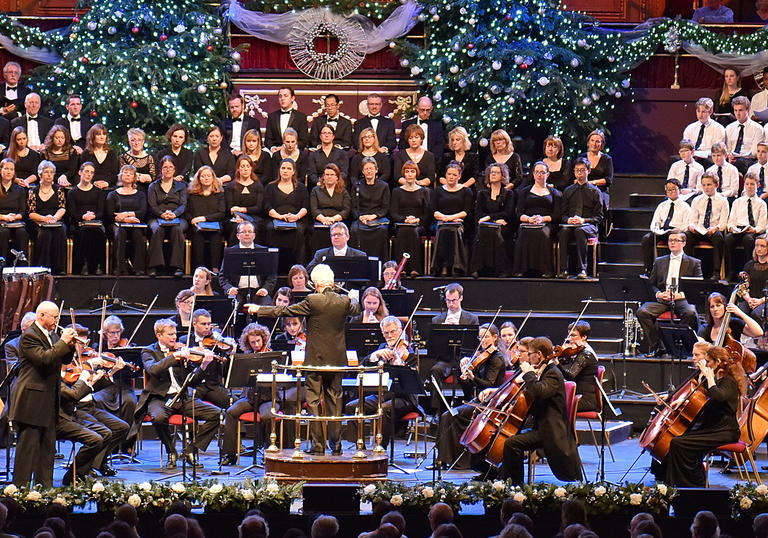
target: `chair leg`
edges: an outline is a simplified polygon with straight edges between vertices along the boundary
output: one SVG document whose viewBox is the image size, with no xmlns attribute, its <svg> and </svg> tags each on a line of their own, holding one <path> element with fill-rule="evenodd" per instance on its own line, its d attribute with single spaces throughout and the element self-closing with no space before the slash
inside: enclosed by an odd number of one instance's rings
<svg viewBox="0 0 768 538">
<path fill-rule="evenodd" d="M 241 445 L 241 425 L 239 420 L 238 419 L 237 438 L 236 453 L 236 457 L 237 465 L 241 464 L 240 463 L 240 457 L 241 453 L 240 449 Z"/>
<path fill-rule="evenodd" d="M 610 436 L 608 435 L 604 435 L 605 439 L 605 442 L 609 450 L 611 457 L 612 462 L 616 461 L 612 450 L 612 446 L 610 442 Z M 598 413 L 598 416 L 602 423 L 602 417 L 600 413 Z"/>
<path fill-rule="evenodd" d="M 709 486 L 709 471 L 711 460 L 712 455 L 711 453 L 707 453 L 705 457 L 704 468 L 705 466 L 705 487 L 708 488 Z"/>
<path fill-rule="evenodd" d="M 587 420 L 587 423 L 590 430 L 591 435 L 593 439 L 593 442 L 598 458 L 600 457 L 600 453 L 593 428 L 591 424 L 591 420 Z"/>
<path fill-rule="evenodd" d="M 745 451 L 750 462 L 755 479 L 758 485 L 762 484 L 760 476 L 755 464 L 751 450 L 747 447 L 746 451 Z"/>
</svg>

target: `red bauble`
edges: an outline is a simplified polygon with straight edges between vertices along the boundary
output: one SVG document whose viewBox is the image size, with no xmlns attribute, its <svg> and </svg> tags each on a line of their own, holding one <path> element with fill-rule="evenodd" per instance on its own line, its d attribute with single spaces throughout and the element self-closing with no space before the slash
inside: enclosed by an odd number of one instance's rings
<svg viewBox="0 0 768 538">
<path fill-rule="evenodd" d="M 131 107 L 135 109 L 136 108 L 138 107 L 138 103 L 136 101 L 132 101 L 131 103 Z"/>
<path fill-rule="evenodd" d="M 81 59 L 82 63 L 88 63 L 88 58 L 85 56 L 84 55 Z"/>
<path fill-rule="evenodd" d="M 140 31 L 139 30 L 138 26 L 134 26 L 131 31 L 132 31 L 132 33 L 136 34 Z"/>
<path fill-rule="evenodd" d="M 212 45 L 208 45 L 207 47 L 207 51 L 211 52 L 212 50 L 213 52 L 213 47 Z"/>
<path fill-rule="evenodd" d="M 527 63 L 523 63 L 520 65 L 522 69 L 526 69 L 528 68 L 528 64 Z"/>
<path fill-rule="evenodd" d="M 159 36 L 159 39 L 162 41 L 168 40 L 167 39 L 166 33 L 165 35 L 164 33 Z"/>
<path fill-rule="evenodd" d="M 468 45 L 467 43 L 467 50 L 468 48 L 470 50 L 474 48 L 474 44 L 473 43 L 469 43 Z"/>
<path fill-rule="evenodd" d="M 74 23 L 79 23 L 80 20 L 78 16 L 74 16 L 72 20 L 73 20 Z"/>
<path fill-rule="evenodd" d="M 91 117 L 97 117 L 97 112 L 94 110 L 93 109 L 90 113 Z"/>
</svg>

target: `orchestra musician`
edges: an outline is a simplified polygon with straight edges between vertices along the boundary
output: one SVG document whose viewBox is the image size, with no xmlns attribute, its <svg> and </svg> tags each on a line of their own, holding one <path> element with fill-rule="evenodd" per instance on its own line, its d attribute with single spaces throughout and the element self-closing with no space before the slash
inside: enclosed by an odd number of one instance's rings
<svg viewBox="0 0 768 538">
<path fill-rule="evenodd" d="M 225 248 L 222 264 L 219 274 L 219 283 L 229 297 L 237 296 L 240 301 L 244 303 L 250 289 L 250 302 L 259 302 L 267 304 L 271 301 L 270 296 L 276 284 L 277 275 L 271 274 L 249 275 L 241 274 L 241 268 L 234 263 L 231 255 L 252 252 L 255 258 L 259 252 L 266 252 L 267 248 L 254 242 L 256 236 L 254 223 L 249 221 L 241 221 L 237 227 L 238 244 Z"/>
<path fill-rule="evenodd" d="M 384 301 L 383 296 L 378 288 L 372 286 L 365 289 L 362 294 L 361 299 L 363 310 L 359 315 L 352 318 L 349 323 L 380 323 L 386 317 L 390 315 Z"/>
<path fill-rule="evenodd" d="M 529 343 L 527 357 L 521 357 L 521 368 L 526 392 L 534 401 L 531 413 L 533 425 L 531 430 L 508 437 L 504 442 L 503 462 L 500 472 L 501 479 L 510 479 L 514 485 L 521 485 L 523 481 L 523 452 L 542 448 L 553 473 L 558 480 L 567 481 L 581 480 L 581 463 L 575 439 L 565 418 L 567 406 L 564 379 L 560 369 L 552 363 L 553 347 L 551 341 L 545 337 L 536 337 Z"/>
<path fill-rule="evenodd" d="M 175 296 L 175 305 L 177 313 L 170 319 L 178 326 L 185 331 L 189 327 L 195 300 L 194 301 L 195 293 L 190 289 L 183 289 Z"/>
<path fill-rule="evenodd" d="M 347 317 L 357 315 L 360 311 L 357 290 L 351 290 L 346 297 L 334 292 L 334 275 L 332 269 L 324 264 L 319 264 L 311 271 L 311 278 L 315 285 L 316 291 L 301 302 L 287 307 L 265 307 L 251 304 L 247 305 L 249 313 L 270 317 L 303 316 L 307 317 L 307 344 L 305 364 L 309 366 L 346 366 L 345 322 Z M 331 416 L 340 416 L 342 408 L 341 373 L 305 372 L 308 413 L 317 417 L 322 414 L 321 403 L 325 395 L 325 412 Z M 318 421 L 312 421 L 310 434 L 312 443 L 308 453 L 316 455 L 324 454 L 322 439 L 322 424 Z M 340 422 L 333 421 L 327 425 L 328 439 L 333 455 L 341 455 Z"/>
<path fill-rule="evenodd" d="M 565 380 L 576 382 L 576 394 L 581 395 L 579 403 L 579 411 L 592 411 L 597 409 L 595 386 L 595 379 L 598 374 L 598 363 L 596 354 L 587 341 L 591 331 L 591 327 L 587 321 L 580 321 L 569 324 L 569 331 L 567 341 L 560 356 L 555 358 L 554 362 L 562 373 Z M 570 354 L 568 350 L 578 351 L 574 354 Z"/>
<path fill-rule="evenodd" d="M 204 402 L 198 398 L 190 398 L 188 388 L 174 403 L 172 407 L 168 407 L 175 396 L 179 394 L 187 376 L 192 373 L 191 385 L 195 386 L 202 380 L 206 368 L 213 359 L 213 353 L 209 350 L 202 350 L 195 354 L 201 365 L 196 366 L 188 347 L 177 345 L 176 336 L 176 325 L 172 320 L 162 319 L 155 322 L 154 331 L 157 341 L 145 348 L 142 353 L 142 360 L 147 377 L 147 381 L 138 401 L 134 425 L 129 435 L 140 425 L 144 417 L 149 414 L 158 437 L 168 452 L 168 461 L 166 468 L 172 469 L 176 467 L 178 456 L 175 445 L 175 439 L 171 436 L 168 422 L 169 416 L 173 413 L 183 413 L 187 416 L 204 422 L 198 428 L 196 436 L 187 440 L 187 446 L 183 447 L 182 455 L 191 466 L 203 467 L 197 461 L 195 455 L 196 450 L 205 450 L 212 439 L 219 424 L 219 411 L 214 405 Z"/>
<path fill-rule="evenodd" d="M 507 369 L 514 368 L 518 363 L 518 356 L 516 338 L 518 330 L 514 323 L 511 321 L 505 321 L 500 327 L 500 340 L 503 344 L 502 351 L 505 357 L 505 362 Z"/>
<path fill-rule="evenodd" d="M 754 319 L 745 313 L 734 304 L 728 303 L 728 299 L 719 292 L 713 292 L 707 298 L 706 326 L 699 331 L 698 336 L 708 342 L 713 343 L 715 342 L 721 329 L 726 312 L 730 313 L 730 320 L 728 324 L 728 330 L 733 338 L 737 342 L 741 341 L 742 334 L 752 338 L 757 338 L 763 335 L 763 331 L 759 323 Z"/>
<path fill-rule="evenodd" d="M 740 398 L 746 394 L 747 386 L 747 377 L 741 364 L 737 361 L 731 361 L 727 349 L 703 342 L 699 342 L 694 345 L 693 360 L 699 371 L 698 379 L 706 389 L 707 401 L 691 426 L 683 434 L 671 439 L 668 455 L 661 464 L 654 460 L 651 469 L 658 479 L 671 486 L 682 487 L 704 487 L 706 482 L 705 472 L 702 462 L 703 455 L 715 447 L 738 441 L 740 434 L 737 413 Z"/>
<path fill-rule="evenodd" d="M 303 317 L 284 317 L 282 320 L 282 332 L 274 337 L 275 343 L 282 342 L 289 346 L 294 346 L 289 350 L 301 351 L 305 351 L 307 339 L 305 327 L 305 321 Z M 276 302 L 276 306 L 283 306 L 287 307 L 290 303 L 282 305 Z"/>
</svg>

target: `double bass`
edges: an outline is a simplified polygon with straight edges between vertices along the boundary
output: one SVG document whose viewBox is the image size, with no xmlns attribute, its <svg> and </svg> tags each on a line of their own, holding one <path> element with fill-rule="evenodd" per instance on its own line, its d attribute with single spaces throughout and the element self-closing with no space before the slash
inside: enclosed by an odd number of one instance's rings
<svg viewBox="0 0 768 538">
<path fill-rule="evenodd" d="M 723 347 L 728 351 L 731 361 L 739 362 L 743 366 L 745 373 L 750 374 L 756 371 L 756 357 L 754 353 L 732 337 L 729 329 L 729 325 L 731 318 L 731 314 L 726 308 L 722 321 L 718 335 L 713 344 L 715 346 Z M 736 298 L 741 297 L 749 290 L 750 278 L 748 273 L 742 271 L 739 275 L 740 282 L 734 288 L 728 301 L 728 304 L 735 304 Z"/>
</svg>

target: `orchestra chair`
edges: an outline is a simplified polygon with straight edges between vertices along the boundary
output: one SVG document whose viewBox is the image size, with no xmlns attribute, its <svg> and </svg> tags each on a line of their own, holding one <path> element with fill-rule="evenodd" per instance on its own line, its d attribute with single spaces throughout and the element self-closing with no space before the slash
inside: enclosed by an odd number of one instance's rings
<svg viewBox="0 0 768 538">
<path fill-rule="evenodd" d="M 261 415 L 257 412 L 251 411 L 242 414 L 238 419 L 241 423 L 247 424 L 249 423 L 254 424 L 254 443 L 253 450 L 257 451 L 257 440 L 258 434 L 256 429 L 261 422 Z M 237 427 L 237 464 L 240 465 L 241 447 L 241 428 Z"/>
<path fill-rule="evenodd" d="M 749 469 L 746 464 L 745 453 L 752 467 L 752 472 L 758 485 L 762 484 L 761 480 L 752 455 L 747 445 L 744 441 L 739 440 L 733 443 L 725 444 L 711 450 L 706 454 L 704 463 L 706 480 L 705 487 L 709 487 L 708 475 L 712 457 L 715 452 L 730 452 L 737 465 L 737 468 L 739 472 L 740 480 L 744 480 L 746 474 L 746 481 L 753 482 Z"/>
<path fill-rule="evenodd" d="M 696 255 L 696 250 L 705 250 L 712 251 L 714 247 L 712 245 L 708 238 L 703 238 L 696 241 L 693 250 L 695 257 L 701 260 L 701 255 Z M 719 274 L 721 280 L 725 275 L 725 258 L 727 253 L 723 252 L 721 258 L 721 263 L 719 268 L 713 267 L 713 274 Z M 710 251 L 710 259 L 712 254 Z"/>
<path fill-rule="evenodd" d="M 427 432 L 427 425 L 422 416 L 418 411 L 413 411 L 399 418 L 397 422 L 408 422 L 409 435 L 406 441 L 406 446 L 410 446 L 411 434 L 414 440 L 414 450 L 413 454 L 414 458 L 414 462 L 417 466 L 419 462 L 419 457 L 423 455 L 426 459 L 427 445 L 427 440 L 426 436 Z M 424 452 L 419 452 L 419 428 L 423 427 L 422 436 L 424 447 Z M 392 438 L 390 442 L 394 443 L 396 439 Z M 386 424 L 382 427 L 388 427 Z"/>
<path fill-rule="evenodd" d="M 589 411 L 577 412 L 577 418 L 585 419 L 586 420 L 590 430 L 598 457 L 600 456 L 600 453 L 593 428 L 591 424 L 591 420 L 599 420 L 602 424 L 603 402 L 602 395 L 596 382 L 595 386 L 597 407 L 596 411 Z M 605 367 L 600 365 L 598 367 L 597 381 L 602 385 L 605 371 Z M 615 462 L 615 458 L 612 449 L 609 438 L 603 430 L 604 441 L 608 447 L 613 462 Z"/>
<path fill-rule="evenodd" d="M 597 266 L 599 255 L 598 257 L 599 237 L 597 236 L 593 236 L 587 238 L 587 249 L 588 261 L 591 255 L 591 264 L 589 260 L 587 264 L 591 269 L 591 275 L 593 278 L 597 278 Z M 561 255 L 564 255 L 560 251 L 559 242 L 555 241 L 555 259 L 559 260 Z M 575 248 L 576 244 L 572 237 L 569 241 L 568 246 L 569 252 L 572 245 Z M 566 268 L 571 264 L 567 263 L 570 261 L 570 253 L 566 251 L 565 255 L 569 257 L 566 263 Z"/>
<path fill-rule="evenodd" d="M 565 418 L 575 439 L 576 439 L 576 421 L 578 405 L 581 396 L 576 394 L 576 383 L 571 381 L 565 381 L 566 405 L 566 414 Z M 535 478 L 535 472 L 537 456 L 536 455 L 537 450 L 533 450 L 528 452 L 528 483 L 533 485 Z M 584 473 L 583 465 L 582 467 L 582 473 Z"/>
</svg>

